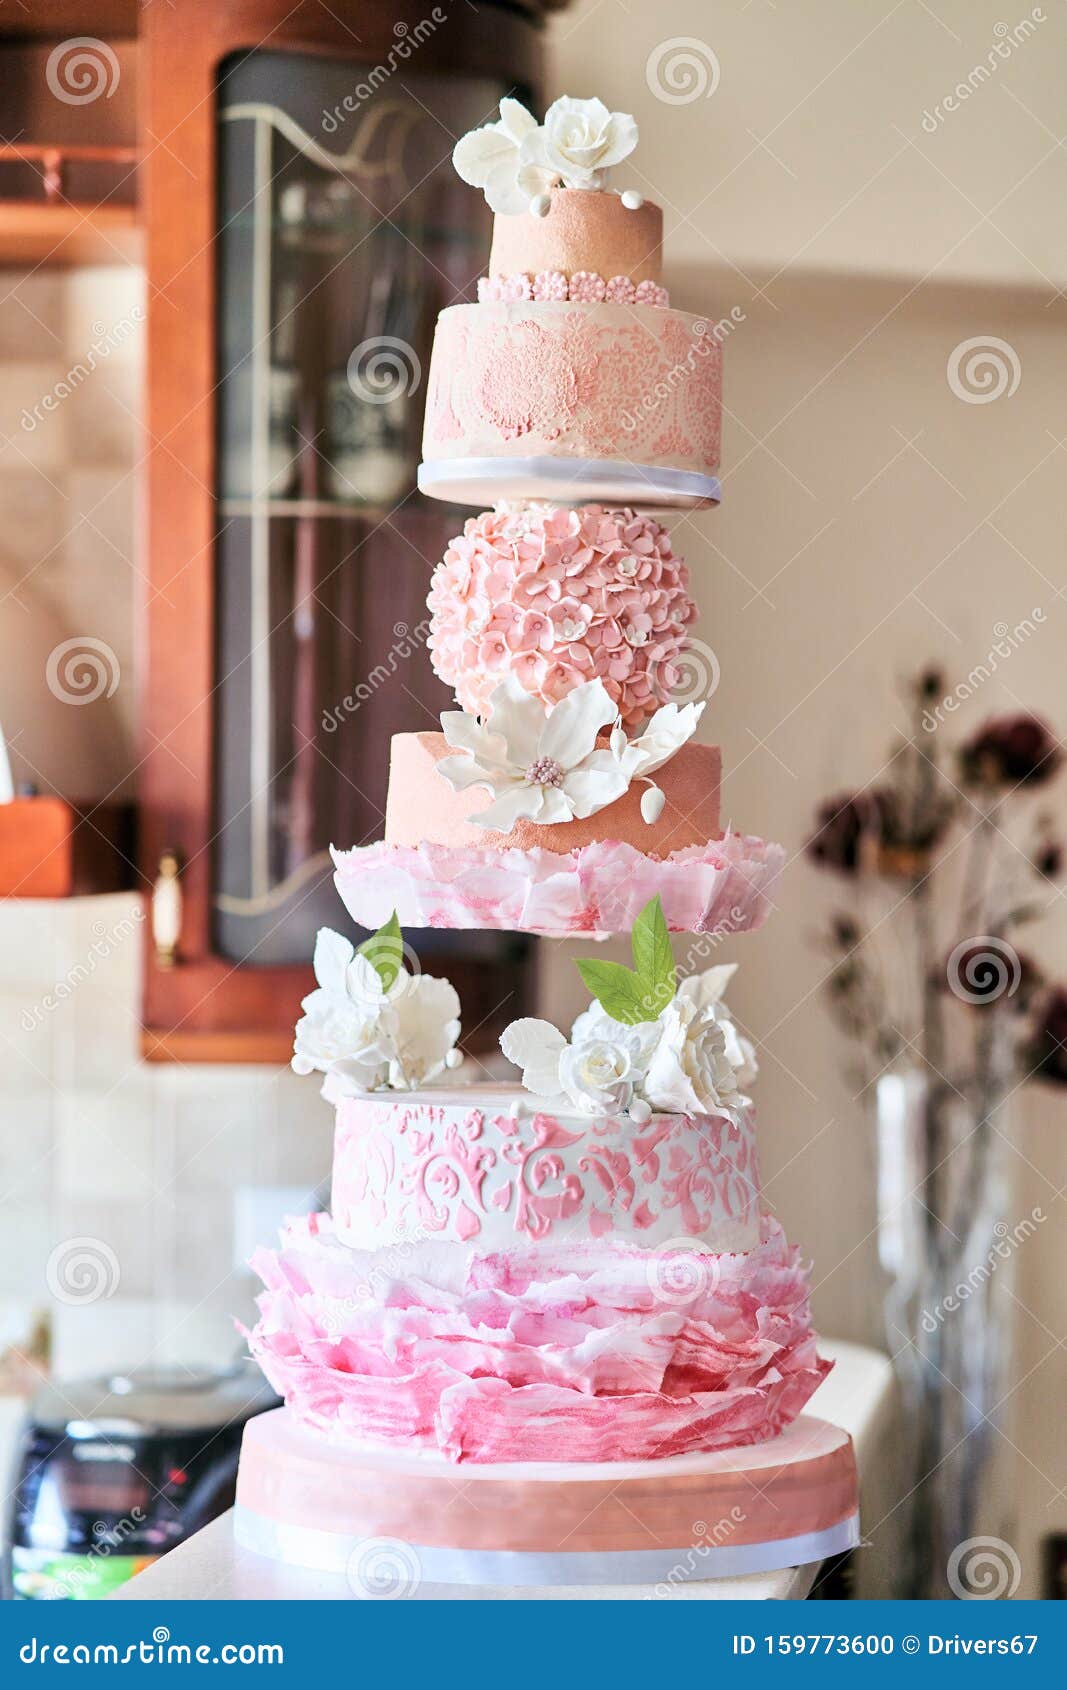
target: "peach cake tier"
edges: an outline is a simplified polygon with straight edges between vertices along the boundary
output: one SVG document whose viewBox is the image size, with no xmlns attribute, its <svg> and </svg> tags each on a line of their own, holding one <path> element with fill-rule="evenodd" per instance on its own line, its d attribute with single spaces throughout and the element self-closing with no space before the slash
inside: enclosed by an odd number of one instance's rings
<svg viewBox="0 0 1067 1690">
<path fill-rule="evenodd" d="M 546 216 L 497 216 L 490 267 L 479 304 L 451 306 L 439 315 L 429 373 L 419 487 L 431 496 L 472 504 L 531 497 L 575 504 L 598 500 L 685 509 L 719 500 L 722 359 L 720 339 L 708 320 L 670 308 L 658 279 L 662 217 L 655 205 L 629 211 L 617 195 L 557 188 Z"/>
<path fill-rule="evenodd" d="M 287 1222 L 278 1251 L 259 1250 L 252 1263 L 265 1284 L 251 1350 L 298 1422 L 339 1444 L 433 1452 L 452 1462 L 599 1461 L 655 1458 L 753 1443 L 776 1436 L 794 1419 L 828 1369 L 816 1354 L 805 1271 L 774 1220 L 760 1213 L 753 1120 L 658 1114 L 640 1128 L 627 1118 L 593 1117 L 545 1107 L 513 1088 L 455 1088 L 437 1093 L 341 1099 L 337 1111 L 332 1216 L 318 1214 Z"/>
<path fill-rule="evenodd" d="M 634 783 L 622 797 L 587 819 L 542 826 L 520 820 L 507 835 L 481 828 L 472 819 L 492 801 L 485 788 L 454 789 L 435 769 L 448 748 L 442 734 L 426 733 L 393 736 L 384 842 L 334 853 L 335 884 L 355 923 L 375 931 L 395 909 L 402 926 L 514 930 L 550 936 L 628 932 L 641 909 L 658 892 L 672 931 L 736 933 L 761 926 L 784 855 L 782 847 L 736 833 L 719 834 L 720 753 L 718 748 L 686 744 L 656 774 L 666 800 L 659 819 L 648 825 L 640 814 L 641 785 Z"/>
</svg>

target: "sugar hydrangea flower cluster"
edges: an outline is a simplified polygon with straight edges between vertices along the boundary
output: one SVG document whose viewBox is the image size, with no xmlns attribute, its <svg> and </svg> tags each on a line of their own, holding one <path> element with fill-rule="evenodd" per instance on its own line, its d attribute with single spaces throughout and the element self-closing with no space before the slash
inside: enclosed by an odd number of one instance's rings
<svg viewBox="0 0 1067 1690">
<path fill-rule="evenodd" d="M 431 613 L 430 649 L 435 670 L 468 713 L 485 716 L 493 693 L 509 674 L 549 708 L 585 681 L 600 678 L 627 727 L 637 726 L 666 701 L 678 681 L 677 662 L 695 614 L 685 563 L 673 553 L 667 529 L 647 515 L 589 505 L 578 510 L 542 505 L 515 509 L 504 506 L 469 519 L 434 571 L 428 602 Z"/>
</svg>

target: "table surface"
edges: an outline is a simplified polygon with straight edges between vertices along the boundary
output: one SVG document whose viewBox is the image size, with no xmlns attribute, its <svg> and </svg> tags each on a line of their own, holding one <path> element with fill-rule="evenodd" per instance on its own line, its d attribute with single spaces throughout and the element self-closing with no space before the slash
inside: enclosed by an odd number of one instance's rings
<svg viewBox="0 0 1067 1690">
<path fill-rule="evenodd" d="M 353 1594 L 343 1576 L 283 1564 L 251 1552 L 235 1543 L 231 1515 L 227 1512 L 117 1591 L 112 1600 L 351 1600 Z M 885 1355 L 854 1344 L 826 1341 L 819 1347 L 836 1365 L 810 1401 L 810 1411 L 845 1428 L 853 1438 L 861 1479 L 889 1425 L 892 1397 L 892 1370 Z M 742 1599 L 805 1599 L 813 1585 L 818 1564 L 765 1573 L 680 1583 L 671 1590 L 675 1600 Z M 590 1586 L 557 1588 L 421 1585 L 413 1594 L 413 1600 L 481 1599 L 634 1600 L 653 1595 L 653 1586 Z"/>
</svg>

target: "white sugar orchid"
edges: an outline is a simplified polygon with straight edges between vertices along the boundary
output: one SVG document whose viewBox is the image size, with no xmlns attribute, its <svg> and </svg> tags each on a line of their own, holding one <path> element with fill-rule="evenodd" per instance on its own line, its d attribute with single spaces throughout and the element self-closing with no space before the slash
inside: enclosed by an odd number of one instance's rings
<svg viewBox="0 0 1067 1690">
<path fill-rule="evenodd" d="M 659 709 L 639 736 L 629 740 L 620 726 L 614 731 L 611 744 L 629 781 L 635 778 L 647 780 L 647 787 L 640 804 L 642 816 L 647 824 L 654 824 L 662 813 L 665 797 L 661 789 L 648 779 L 653 772 L 663 766 L 694 733 L 705 707 L 705 701 L 680 706 L 672 702 Z"/>
<path fill-rule="evenodd" d="M 464 712 L 446 712 L 440 717 L 445 738 L 458 754 L 441 760 L 437 770 L 457 790 L 484 785 L 494 794 L 494 801 L 471 820 L 482 827 L 507 833 L 522 818 L 543 826 L 589 817 L 621 797 L 635 778 L 643 778 L 666 762 L 694 732 L 705 705 L 663 706 L 637 740 L 629 740 L 619 724 L 618 709 L 599 678 L 577 685 L 547 712 L 542 702 L 510 674 L 493 693 L 485 723 Z M 660 806 L 651 815 L 642 799 L 642 814 L 653 822 L 662 807 L 662 795 L 655 787 Z M 606 745 L 598 745 L 598 736 L 610 725 L 614 728 Z"/>
<path fill-rule="evenodd" d="M 357 951 L 350 941 L 328 929 L 319 930 L 313 961 L 318 988 L 302 1001 L 303 1015 L 296 1025 L 292 1067 L 297 1074 L 323 1073 L 327 1076 L 325 1088 L 331 1100 L 384 1088 L 406 1089 L 425 1084 L 461 1060 L 455 1047 L 460 1031 L 458 996 L 448 981 L 428 976 L 411 976 L 403 966 L 399 928 L 393 923 L 376 935 L 368 950 Z"/>
<path fill-rule="evenodd" d="M 550 184 L 579 189 L 602 189 L 605 170 L 627 158 L 637 145 L 638 131 L 634 118 L 628 114 L 611 112 L 599 98 L 585 100 L 564 96 L 556 100 L 546 113 L 543 128 L 531 127 L 521 139 L 518 185 L 528 199 L 544 191 L 546 176 Z"/>
<path fill-rule="evenodd" d="M 500 103 L 500 120 L 470 132 L 458 141 L 453 152 L 453 164 L 460 178 L 470 185 L 482 189 L 489 205 L 496 214 L 515 215 L 526 211 L 530 197 L 547 190 L 553 179 L 548 171 L 538 172 L 532 164 L 529 180 L 535 185 L 521 190 L 518 183 L 522 143 L 539 128 L 534 117 L 515 99 L 503 99 Z"/>
</svg>

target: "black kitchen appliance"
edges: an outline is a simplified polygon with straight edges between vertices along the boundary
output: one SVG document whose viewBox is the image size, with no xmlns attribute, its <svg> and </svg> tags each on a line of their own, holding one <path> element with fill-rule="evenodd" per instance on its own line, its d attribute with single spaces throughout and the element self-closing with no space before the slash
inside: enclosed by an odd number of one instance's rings
<svg viewBox="0 0 1067 1690">
<path fill-rule="evenodd" d="M 46 1385 L 34 1400 L 21 1438 L 4 1545 L 4 1595 L 17 1598 L 88 1599 L 105 1596 L 233 1504 L 241 1433 L 246 1420 L 278 1403 L 256 1367 L 242 1363 L 215 1375 L 175 1368 Z"/>
</svg>

